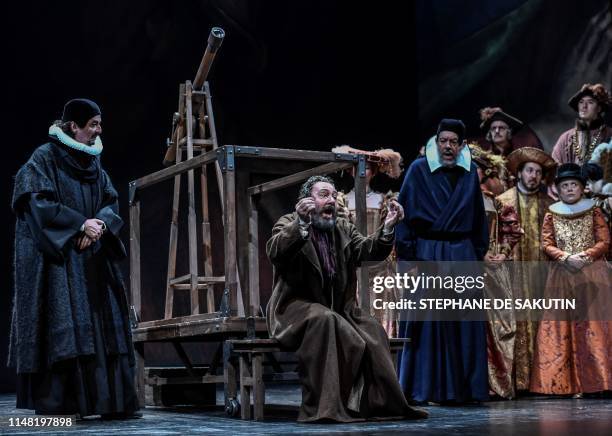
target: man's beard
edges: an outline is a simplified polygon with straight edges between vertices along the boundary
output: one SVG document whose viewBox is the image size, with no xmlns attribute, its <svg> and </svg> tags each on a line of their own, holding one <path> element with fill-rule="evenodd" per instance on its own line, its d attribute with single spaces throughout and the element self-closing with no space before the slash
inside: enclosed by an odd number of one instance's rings
<svg viewBox="0 0 612 436">
<path fill-rule="evenodd" d="M 519 178 L 519 182 L 523 190 L 528 193 L 533 193 L 540 190 L 540 183 L 536 184 L 534 187 L 530 187 Z"/>
<path fill-rule="evenodd" d="M 336 211 L 334 206 L 326 206 L 317 211 L 313 212 L 311 219 L 312 219 L 312 226 L 319 231 L 323 231 L 328 232 L 332 230 L 335 226 L 336 222 Z M 321 216 L 321 212 L 327 212 L 331 213 L 331 218 L 325 218 Z"/>
</svg>

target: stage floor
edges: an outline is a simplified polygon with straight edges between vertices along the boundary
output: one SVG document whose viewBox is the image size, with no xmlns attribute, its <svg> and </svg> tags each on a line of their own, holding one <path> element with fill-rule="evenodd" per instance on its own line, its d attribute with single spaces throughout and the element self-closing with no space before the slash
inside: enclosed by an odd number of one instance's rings
<svg viewBox="0 0 612 436">
<path fill-rule="evenodd" d="M 114 434 L 123 436 L 134 435 L 179 435 L 208 433 L 230 435 L 244 434 L 261 435 L 296 433 L 309 434 L 332 433 L 358 433 L 377 434 L 388 433 L 426 435 L 455 434 L 464 436 L 490 434 L 497 436 L 542 434 L 595 436 L 612 434 L 612 399 L 572 399 L 532 397 L 515 401 L 495 401 L 472 406 L 452 407 L 431 406 L 426 408 L 430 413 L 429 419 L 414 421 L 393 421 L 350 424 L 299 424 L 295 422 L 300 401 L 300 388 L 294 385 L 270 386 L 266 393 L 266 422 L 243 421 L 227 417 L 220 406 L 203 409 L 187 407 L 163 408 L 146 408 L 142 418 L 123 421 L 102 421 L 98 419 L 81 420 L 70 429 L 36 428 L 26 429 L 6 426 L 7 418 L 14 417 L 33 416 L 33 412 L 15 409 L 15 395 L 0 395 L 0 416 L 3 422 L 0 434 L 57 434 L 62 432 L 88 435 Z M 217 403 L 221 405 L 223 396 L 222 391 L 217 391 Z"/>
</svg>

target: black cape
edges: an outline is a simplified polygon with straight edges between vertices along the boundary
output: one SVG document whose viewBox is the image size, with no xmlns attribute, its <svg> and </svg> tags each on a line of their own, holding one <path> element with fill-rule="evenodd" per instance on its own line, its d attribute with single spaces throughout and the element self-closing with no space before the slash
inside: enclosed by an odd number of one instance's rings
<svg viewBox="0 0 612 436">
<path fill-rule="evenodd" d="M 14 295 L 9 352 L 9 365 L 15 367 L 18 375 L 38 375 L 36 380 L 28 379 L 27 385 L 47 382 L 52 386 L 57 384 L 58 368 L 64 368 L 61 378 L 69 384 L 75 381 L 66 378 L 66 368 L 87 375 L 88 371 L 98 377 L 100 367 L 104 368 L 103 372 L 118 370 L 121 378 L 131 383 L 125 371 L 130 371 L 134 361 L 126 295 L 117 261 L 125 257 L 125 249 L 118 237 L 123 222 L 118 213 L 118 196 L 107 174 L 101 167 L 99 159 L 68 148 L 59 143 L 51 142 L 38 147 L 16 176 L 12 204 L 17 217 L 14 258 Z M 81 234 L 80 228 L 85 220 L 94 217 L 106 222 L 107 230 L 99 241 L 82 251 L 78 249 L 76 241 Z M 118 410 L 92 410 L 86 407 L 79 410 L 82 414 L 113 412 Z M 98 381 L 112 386 L 116 375 Z M 106 360 L 113 356 L 121 356 L 120 365 Z M 91 385 L 91 381 L 79 380 L 76 384 Z M 129 398 L 133 396 L 132 387 L 126 386 Z"/>
</svg>

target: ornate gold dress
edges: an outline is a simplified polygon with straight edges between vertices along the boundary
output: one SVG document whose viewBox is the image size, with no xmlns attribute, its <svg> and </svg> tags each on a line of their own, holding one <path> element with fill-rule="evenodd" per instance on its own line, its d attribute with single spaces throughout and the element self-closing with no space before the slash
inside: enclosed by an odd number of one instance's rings
<svg viewBox="0 0 612 436">
<path fill-rule="evenodd" d="M 531 375 L 531 391 L 548 394 L 574 394 L 612 390 L 612 321 L 540 321 L 536 339 L 534 362 Z M 600 267 L 607 268 L 604 262 L 591 263 L 578 271 L 573 271 L 565 267 L 565 259 L 570 255 L 584 252 L 592 262 L 600 260 L 607 251 L 610 243 L 610 233 L 602 213 L 591 200 L 583 199 L 571 208 L 561 202 L 553 204 L 545 217 L 542 232 L 543 249 L 547 256 L 557 263 L 551 268 L 547 282 L 547 290 L 551 294 L 557 289 L 567 289 L 579 293 L 591 292 L 594 281 L 588 278 L 602 275 L 595 268 Z"/>
<path fill-rule="evenodd" d="M 515 297 L 524 299 L 532 297 L 533 290 L 545 287 L 545 276 L 539 272 L 538 262 L 547 259 L 541 248 L 541 229 L 545 214 L 553 200 L 543 192 L 527 193 L 521 191 L 515 186 L 497 197 L 503 204 L 512 206 L 517 210 L 521 227 L 524 231 L 524 235 L 514 247 L 512 257 L 515 262 L 512 269 L 516 274 L 512 277 L 515 291 Z M 517 320 L 514 348 L 515 386 L 518 391 L 529 391 L 531 367 L 533 360 L 534 344 L 538 326 L 537 321 L 523 320 Z"/>
</svg>

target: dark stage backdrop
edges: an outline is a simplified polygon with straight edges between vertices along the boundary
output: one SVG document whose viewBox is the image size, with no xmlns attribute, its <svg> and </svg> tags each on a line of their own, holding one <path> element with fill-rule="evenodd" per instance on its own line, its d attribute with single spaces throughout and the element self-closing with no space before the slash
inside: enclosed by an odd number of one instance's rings
<svg viewBox="0 0 612 436">
<path fill-rule="evenodd" d="M 0 391 L 14 390 L 14 374 L 5 367 L 12 293 L 11 268 L 14 218 L 9 207 L 13 176 L 35 147 L 44 142 L 49 124 L 61 115 L 62 104 L 69 98 L 88 97 L 100 103 L 103 111 L 103 162 L 121 196 L 122 214 L 127 222 L 127 184 L 131 180 L 160 169 L 172 115 L 176 108 L 179 83 L 194 76 L 212 25 L 224 27 L 227 35 L 209 77 L 220 143 L 325 150 L 340 143 L 373 148 L 390 146 L 401 152 L 408 164 L 442 117 L 462 117 L 473 135 L 478 134 L 477 109 L 498 104 L 530 123 L 547 147 L 573 120 L 564 102 L 583 81 L 611 83 L 610 4 L 605 0 L 558 2 L 551 0 L 484 0 L 399 2 L 309 1 L 176 1 L 162 0 L 50 2 L 22 0 L 5 5 L 2 16 L 3 65 L 2 224 L 3 275 L 0 312 Z M 169 185 L 150 196 L 142 227 L 152 254 L 144 267 L 151 283 L 161 283 L 165 273 L 170 194 Z M 150 314 L 161 314 L 159 295 L 145 303 Z M 285 209 L 272 203 L 267 219 L 271 222 Z M 398 188 L 401 180 L 385 188 Z"/>
<path fill-rule="evenodd" d="M 5 68 L 3 118 L 6 122 L 3 167 L 3 284 L 0 335 L 0 358 L 4 364 L 8 339 L 12 282 L 10 278 L 14 218 L 10 210 L 11 179 L 36 146 L 44 142 L 49 124 L 60 116 L 63 103 L 70 98 L 86 96 L 98 102 L 103 110 L 103 140 L 105 147 L 102 160 L 120 194 L 122 213 L 127 222 L 127 182 L 160 169 L 172 116 L 176 109 L 179 83 L 194 76 L 203 53 L 210 28 L 215 25 L 225 28 L 226 37 L 210 75 L 215 113 L 220 143 L 325 150 L 338 143 L 384 145 L 408 149 L 414 145 L 408 132 L 416 126 L 415 22 L 412 9 L 390 4 L 376 7 L 323 0 L 319 1 L 207 1 L 13 2 L 3 18 Z M 163 281 L 171 193 L 162 189 L 150 208 L 144 210 L 143 231 L 157 256 L 142 267 Z M 2 390 L 13 390 L 14 377 L 3 366 L 0 372 Z M 127 225 L 124 229 L 124 242 L 128 241 Z"/>
</svg>

